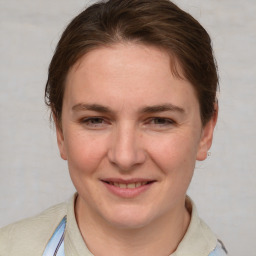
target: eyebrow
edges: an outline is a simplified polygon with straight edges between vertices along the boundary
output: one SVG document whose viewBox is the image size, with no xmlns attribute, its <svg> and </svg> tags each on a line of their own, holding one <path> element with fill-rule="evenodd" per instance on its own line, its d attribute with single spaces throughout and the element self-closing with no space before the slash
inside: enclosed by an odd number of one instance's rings
<svg viewBox="0 0 256 256">
<path fill-rule="evenodd" d="M 113 111 L 107 107 L 102 105 L 96 104 L 86 104 L 81 103 L 74 105 L 72 108 L 73 111 L 82 111 L 89 110 L 97 112 L 106 113 L 113 113 Z"/>
<path fill-rule="evenodd" d="M 184 109 L 178 106 L 171 104 L 162 104 L 160 105 L 156 105 L 143 107 L 140 111 L 142 113 L 153 113 L 164 112 L 168 111 L 184 113 L 185 111 Z"/>
<path fill-rule="evenodd" d="M 171 104 L 162 104 L 158 105 L 148 106 L 142 107 L 139 111 L 139 113 L 146 114 L 157 113 L 161 112 L 165 112 L 169 111 L 174 112 L 184 113 L 185 111 L 184 109 L 178 106 Z M 114 111 L 107 107 L 99 104 L 89 104 L 79 103 L 75 105 L 72 108 L 73 111 L 84 111 L 88 110 L 97 112 L 104 113 L 114 114 Z"/>
</svg>

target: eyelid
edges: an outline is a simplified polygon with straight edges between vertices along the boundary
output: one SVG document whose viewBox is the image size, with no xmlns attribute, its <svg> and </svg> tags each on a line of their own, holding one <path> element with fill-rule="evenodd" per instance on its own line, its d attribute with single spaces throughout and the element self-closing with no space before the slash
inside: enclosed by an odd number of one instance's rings
<svg viewBox="0 0 256 256">
<path fill-rule="evenodd" d="M 87 126 L 87 127 L 94 128 L 101 128 L 105 126 L 110 124 L 110 120 L 109 122 L 105 117 L 99 116 L 91 116 L 89 117 L 85 117 L 80 119 L 79 122 L 80 123 Z M 95 120 L 99 120 L 102 122 L 90 123 L 92 121 L 97 121 Z"/>
<path fill-rule="evenodd" d="M 145 121 L 145 125 L 151 125 L 158 128 L 159 127 L 163 127 L 161 128 L 177 125 L 177 122 L 171 118 L 161 117 L 151 117 L 149 118 Z M 151 122 L 156 120 L 161 120 L 165 122 L 163 123 L 153 123 Z"/>
<path fill-rule="evenodd" d="M 108 119 L 108 118 L 100 116 L 88 116 L 79 119 L 78 122 L 87 126 L 87 127 L 98 128 L 106 126 L 112 124 L 111 120 Z M 143 125 L 149 125 L 157 127 L 167 127 L 177 125 L 177 122 L 173 119 L 168 117 L 154 116 L 155 117 L 150 117 L 144 120 L 146 121 L 142 122 L 145 124 Z M 156 121 L 161 121 L 159 122 L 154 122 Z"/>
</svg>

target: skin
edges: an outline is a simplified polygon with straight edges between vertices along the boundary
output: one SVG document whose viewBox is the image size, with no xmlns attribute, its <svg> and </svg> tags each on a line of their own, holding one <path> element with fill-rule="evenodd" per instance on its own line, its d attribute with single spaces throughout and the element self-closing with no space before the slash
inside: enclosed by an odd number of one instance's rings
<svg viewBox="0 0 256 256">
<path fill-rule="evenodd" d="M 82 235 L 90 251 L 95 255 L 135 255 L 167 255 L 174 252 L 185 233 L 190 221 L 190 216 L 185 207 L 185 200 L 186 192 L 192 178 L 196 160 L 204 160 L 211 145 L 217 114 L 203 127 L 200 117 L 199 103 L 193 88 L 188 80 L 174 77 L 171 71 L 169 54 L 158 48 L 130 43 L 125 43 L 97 49 L 90 52 L 81 58 L 69 71 L 66 83 L 61 124 L 61 129 L 57 124 L 57 139 L 61 157 L 67 160 L 71 178 L 78 192 L 75 209 L 77 221 Z M 106 186 L 104 180 L 115 178 L 124 180 L 135 179 L 149 179 L 154 181 L 145 191 L 133 197 L 126 198 L 112 193 Z"/>
</svg>

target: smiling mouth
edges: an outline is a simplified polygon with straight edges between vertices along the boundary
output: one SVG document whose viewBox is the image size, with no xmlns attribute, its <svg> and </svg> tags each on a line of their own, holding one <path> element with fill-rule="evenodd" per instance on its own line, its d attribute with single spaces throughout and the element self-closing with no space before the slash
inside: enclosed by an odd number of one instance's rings
<svg viewBox="0 0 256 256">
<path fill-rule="evenodd" d="M 133 189 L 147 185 L 152 183 L 155 181 L 145 181 L 141 182 L 125 183 L 116 182 L 108 181 L 102 181 L 110 185 L 124 189 Z"/>
</svg>

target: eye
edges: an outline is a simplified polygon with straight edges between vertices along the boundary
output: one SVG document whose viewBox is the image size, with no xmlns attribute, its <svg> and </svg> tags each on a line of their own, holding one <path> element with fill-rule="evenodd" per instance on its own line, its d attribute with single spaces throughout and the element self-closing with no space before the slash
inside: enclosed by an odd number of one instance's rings
<svg viewBox="0 0 256 256">
<path fill-rule="evenodd" d="M 176 124 L 177 123 L 173 120 L 169 118 L 155 117 L 154 118 L 150 118 L 147 122 L 147 124 L 152 126 L 156 128 L 169 128 L 169 126 L 172 126 Z"/>
<path fill-rule="evenodd" d="M 174 122 L 172 120 L 164 118 L 153 118 L 151 122 L 154 124 L 162 125 L 166 125 L 171 124 Z"/>
<path fill-rule="evenodd" d="M 85 118 L 81 120 L 81 123 L 86 125 L 87 127 L 92 128 L 102 128 L 109 124 L 108 123 L 104 118 L 100 117 L 92 117 L 88 118 Z"/>
</svg>

